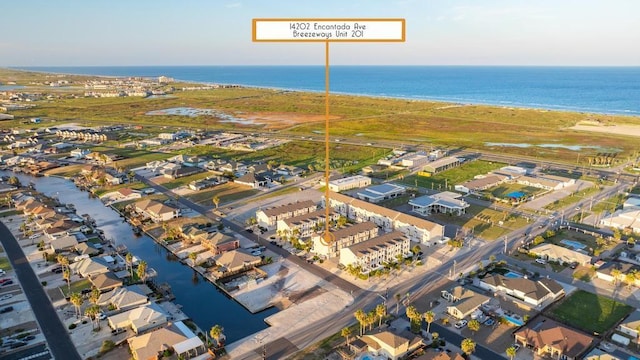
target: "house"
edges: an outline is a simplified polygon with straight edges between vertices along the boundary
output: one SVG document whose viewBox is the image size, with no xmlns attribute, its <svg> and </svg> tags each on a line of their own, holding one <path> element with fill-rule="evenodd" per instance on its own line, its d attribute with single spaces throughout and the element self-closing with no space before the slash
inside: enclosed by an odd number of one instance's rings
<svg viewBox="0 0 640 360">
<path fill-rule="evenodd" d="M 234 180 L 234 182 L 239 184 L 249 186 L 255 189 L 267 186 L 268 181 L 265 177 L 256 174 L 252 172 L 249 172 Z"/>
<path fill-rule="evenodd" d="M 69 265 L 70 270 L 73 274 L 77 274 L 82 277 L 87 277 L 100 274 L 106 273 L 110 271 L 107 261 L 102 258 L 96 257 L 91 258 L 85 258 L 73 263 Z"/>
<path fill-rule="evenodd" d="M 155 330 L 151 332 L 133 337 L 127 340 L 132 356 L 134 360 L 156 360 L 160 359 L 162 353 L 166 350 L 171 350 L 175 353 L 177 358 L 181 358 L 188 359 L 194 357 L 204 360 L 211 359 L 209 356 L 198 356 L 207 352 L 206 347 L 202 340 L 191 331 L 183 322 L 179 321 L 168 325 L 169 326 Z"/>
<path fill-rule="evenodd" d="M 595 274 L 596 278 L 604 280 L 612 283 L 617 282 L 622 282 L 626 280 L 625 275 L 634 271 L 640 271 L 640 266 L 631 263 L 625 262 L 610 261 L 596 269 L 596 273 Z M 617 271 L 619 273 L 615 276 Z M 636 284 L 638 282 L 636 279 Z"/>
<path fill-rule="evenodd" d="M 136 212 L 144 215 L 152 220 L 157 223 L 170 220 L 179 217 L 179 210 L 154 200 L 146 199 L 135 203 L 135 208 Z"/>
<path fill-rule="evenodd" d="M 71 235 L 62 236 L 51 240 L 49 244 L 52 250 L 57 253 L 66 252 L 76 248 L 79 244 L 75 236 Z"/>
<path fill-rule="evenodd" d="M 463 319 L 469 316 L 481 306 L 490 301 L 490 298 L 486 296 L 460 286 L 458 286 L 449 291 L 442 291 L 442 297 L 453 303 L 447 307 L 447 313 L 458 319 Z"/>
<path fill-rule="evenodd" d="M 386 232 L 397 230 L 401 232 L 412 241 L 421 243 L 429 246 L 437 244 L 444 236 L 444 227 L 439 224 L 377 205 L 341 194 L 332 192 L 329 197 L 331 208 L 341 215 L 356 222 L 371 221 Z M 323 206 L 325 202 L 323 198 Z"/>
<path fill-rule="evenodd" d="M 273 230 L 276 226 L 278 220 L 281 220 L 291 218 L 309 213 L 317 210 L 317 205 L 311 199 L 299 202 L 291 203 L 263 210 L 258 210 L 256 213 L 256 220 L 258 225 L 266 228 L 269 230 Z"/>
<path fill-rule="evenodd" d="M 93 287 L 103 292 L 112 290 L 123 286 L 123 281 L 120 279 L 113 273 L 109 271 L 105 273 L 97 274 L 89 276 L 89 281 L 92 283 Z"/>
<path fill-rule="evenodd" d="M 382 235 L 341 249 L 339 253 L 339 263 L 345 266 L 351 265 L 355 267 L 359 267 L 363 273 L 367 273 L 373 270 L 383 268 L 385 263 L 394 263 L 398 262 L 398 257 L 403 259 L 411 256 L 410 245 L 410 240 L 398 231 Z"/>
<path fill-rule="evenodd" d="M 421 151 L 413 153 L 407 154 L 399 160 L 401 166 L 411 168 L 418 168 L 424 165 L 429 162 L 429 158 L 424 151 Z"/>
<path fill-rule="evenodd" d="M 237 249 L 240 247 L 240 243 L 238 239 L 219 232 L 209 233 L 205 237 L 201 239 L 201 244 L 215 254 L 221 254 L 225 252 Z"/>
<path fill-rule="evenodd" d="M 460 166 L 461 162 L 459 158 L 453 157 L 444 157 L 431 162 L 426 164 L 423 168 L 423 172 L 431 174 L 435 174 L 455 167 Z"/>
<path fill-rule="evenodd" d="M 583 253 L 566 248 L 554 244 L 544 243 L 534 248 L 530 249 L 530 253 L 550 261 L 556 261 L 562 263 L 577 263 L 581 265 L 587 265 L 591 263 L 592 257 Z"/>
<path fill-rule="evenodd" d="M 157 303 L 150 303 L 150 304 L 142 306 L 120 313 L 110 316 L 107 318 L 109 326 L 113 329 L 121 328 L 122 329 L 131 328 L 135 334 L 137 334 L 159 327 L 164 326 L 168 321 L 168 316 L 162 308 Z"/>
<path fill-rule="evenodd" d="M 281 164 L 281 165 L 276 168 L 276 172 L 281 175 L 292 176 L 299 176 L 303 174 L 304 172 L 305 171 L 300 168 L 293 166 Z"/>
<path fill-rule="evenodd" d="M 100 197 L 103 201 L 111 203 L 138 199 L 142 198 L 142 194 L 129 188 L 122 188 L 115 191 L 106 193 Z"/>
<path fill-rule="evenodd" d="M 123 311 L 135 308 L 149 303 L 149 293 L 145 293 L 139 285 L 131 285 L 131 286 L 115 288 L 101 294 L 97 304 L 101 306 L 106 306 L 113 305 L 117 310 Z"/>
<path fill-rule="evenodd" d="M 634 339 L 640 339 L 640 311 L 636 310 L 624 319 L 618 326 L 616 330 L 624 334 L 629 336 Z"/>
<path fill-rule="evenodd" d="M 100 249 L 96 248 L 94 244 L 90 242 L 84 242 L 77 245 L 76 245 L 74 250 L 80 255 L 87 255 L 92 256 L 96 255 L 100 253 Z"/>
<path fill-rule="evenodd" d="M 554 280 L 545 278 L 535 281 L 521 277 L 507 277 L 497 274 L 487 276 L 483 279 L 479 279 L 478 287 L 497 293 L 505 294 L 511 297 L 521 301 L 531 306 L 536 307 L 549 304 L 549 303 L 558 299 L 565 295 L 564 288 Z"/>
<path fill-rule="evenodd" d="M 467 208 L 470 206 L 467 202 L 461 199 L 462 195 L 452 192 L 447 191 L 432 195 L 427 195 L 416 198 L 410 200 L 408 204 L 412 206 L 412 211 L 422 215 L 427 216 L 433 213 L 444 213 L 453 214 L 459 216 L 465 213 Z"/>
<path fill-rule="evenodd" d="M 75 158 L 78 159 L 82 159 L 86 157 L 90 152 L 91 151 L 87 149 L 83 149 L 77 148 L 75 149 L 70 151 L 70 156 Z"/>
<path fill-rule="evenodd" d="M 600 225 L 620 229 L 629 229 L 634 232 L 640 233 L 640 208 L 633 206 L 628 206 L 620 210 L 615 211 L 614 213 L 609 216 L 607 216 L 600 220 Z"/>
<path fill-rule="evenodd" d="M 326 209 L 320 209 L 315 211 L 290 218 L 278 220 L 276 229 L 279 234 L 296 234 L 301 238 L 306 238 L 311 236 L 319 230 L 325 227 Z M 336 221 L 339 219 L 340 215 L 333 211 L 330 211 L 329 216 L 329 221 Z"/>
<path fill-rule="evenodd" d="M 424 344 L 422 338 L 415 336 L 411 339 L 393 333 L 389 331 L 383 331 L 377 333 L 364 335 L 361 339 L 367 344 L 369 351 L 374 353 L 378 356 L 382 356 L 392 360 L 400 359 L 409 353 L 415 350 Z"/>
<path fill-rule="evenodd" d="M 396 185 L 391 183 L 384 183 L 386 184 L 377 185 L 369 187 L 360 192 L 356 193 L 358 198 L 372 203 L 376 203 L 385 200 L 395 198 L 406 193 L 406 188 L 401 186 Z"/>
<path fill-rule="evenodd" d="M 549 356 L 555 359 L 565 359 L 567 360 L 580 359 L 593 342 L 594 338 L 543 316 L 541 316 L 531 321 L 514 333 L 516 342 L 520 343 L 526 347 L 533 348 L 536 354 L 542 356 Z"/>
<path fill-rule="evenodd" d="M 339 229 L 331 232 L 332 241 L 327 244 L 324 234 L 319 234 L 312 237 L 313 246 L 312 251 L 317 254 L 331 258 L 340 255 L 340 250 L 353 245 L 373 238 L 377 236 L 379 229 L 373 222 L 362 222 Z"/>
<path fill-rule="evenodd" d="M 331 191 L 338 192 L 349 190 L 357 188 L 362 188 L 368 186 L 370 186 L 372 182 L 371 178 L 365 176 L 359 175 L 348 177 L 333 180 L 329 181 L 329 188 Z"/>
<path fill-rule="evenodd" d="M 484 175 L 478 176 L 472 180 L 466 182 L 462 184 L 455 185 L 455 190 L 465 193 L 476 193 L 490 188 L 500 184 L 509 179 L 509 177 L 502 175 L 493 174 Z"/>
<path fill-rule="evenodd" d="M 547 190 L 558 190 L 575 184 L 575 179 L 566 178 L 557 176 L 549 175 L 543 175 L 535 177 L 529 176 L 520 176 L 515 179 L 516 183 L 528 186 L 535 187 Z"/>
<path fill-rule="evenodd" d="M 252 268 L 257 265 L 261 263 L 262 259 L 258 256 L 254 256 L 248 253 L 242 249 L 237 249 L 222 253 L 221 255 L 215 258 L 215 262 L 219 265 L 224 268 L 224 272 L 233 272 L 240 271 L 245 269 Z"/>
</svg>

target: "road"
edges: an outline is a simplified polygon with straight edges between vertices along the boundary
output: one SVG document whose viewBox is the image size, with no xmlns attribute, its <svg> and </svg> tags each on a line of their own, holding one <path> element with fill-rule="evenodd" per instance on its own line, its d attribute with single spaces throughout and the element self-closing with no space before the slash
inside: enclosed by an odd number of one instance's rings
<svg viewBox="0 0 640 360">
<path fill-rule="evenodd" d="M 49 298 L 40 283 L 40 281 L 37 277 L 14 236 L 4 224 L 0 222 L 0 238 L 10 261 L 22 286 L 24 292 L 29 302 L 53 356 L 57 359 L 74 360 L 80 360 L 81 358 L 77 352 L 75 347 L 70 338 L 67 330 L 60 320 Z"/>
<path fill-rule="evenodd" d="M 0 356 L 1 360 L 26 360 L 24 359 L 33 360 L 47 360 L 51 359 L 51 355 L 45 344 L 41 344 L 27 348 L 8 354 L 4 354 Z"/>
</svg>

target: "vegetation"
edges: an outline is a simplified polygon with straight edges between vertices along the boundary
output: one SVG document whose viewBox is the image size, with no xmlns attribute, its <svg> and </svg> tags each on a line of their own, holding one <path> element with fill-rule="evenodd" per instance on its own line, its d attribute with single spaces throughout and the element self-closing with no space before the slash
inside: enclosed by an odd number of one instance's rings
<svg viewBox="0 0 640 360">
<path fill-rule="evenodd" d="M 583 290 L 578 290 L 551 311 L 552 315 L 561 321 L 590 333 L 603 333 L 612 327 L 620 320 L 627 315 L 634 309 L 631 306 L 621 303 L 607 297 L 590 293 Z"/>
<path fill-rule="evenodd" d="M 476 176 L 481 174 L 485 174 L 489 172 L 500 168 L 507 165 L 503 163 L 491 162 L 479 160 L 465 162 L 458 167 L 449 169 L 429 177 L 425 177 L 416 175 L 408 176 L 400 181 L 403 183 L 410 186 L 418 186 L 424 188 L 440 190 L 453 189 L 453 186 L 472 179 Z"/>
</svg>

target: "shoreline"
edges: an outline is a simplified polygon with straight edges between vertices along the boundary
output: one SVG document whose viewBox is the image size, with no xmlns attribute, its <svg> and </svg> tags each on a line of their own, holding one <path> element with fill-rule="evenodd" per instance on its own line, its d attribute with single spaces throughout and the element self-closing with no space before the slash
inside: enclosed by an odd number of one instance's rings
<svg viewBox="0 0 640 360">
<path fill-rule="evenodd" d="M 510 108 L 535 111 L 562 112 L 589 115 L 601 115 L 640 118 L 640 110 L 636 112 L 629 110 L 611 110 L 583 108 L 574 108 L 561 105 L 545 104 L 530 104 L 505 101 L 501 103 L 488 102 L 472 99 L 401 95 L 388 95 L 330 91 L 335 95 L 382 99 L 387 99 L 411 101 L 420 101 L 445 105 L 468 106 L 485 106 L 510 109 Z M 210 86 L 218 85 L 225 86 L 238 86 L 251 89 L 318 94 L 324 94 L 325 90 L 318 90 L 299 88 L 293 88 L 236 83 L 197 81 L 174 78 L 176 82 Z M 153 78 L 163 75 L 159 74 L 153 76 L 147 75 L 104 75 L 58 72 L 46 71 L 44 66 L 42 70 L 37 70 L 13 67 L 0 67 L 12 71 L 29 72 L 45 74 L 79 76 L 103 78 L 119 78 L 132 77 Z M 516 68 L 638 68 L 633 66 L 623 67 L 609 67 L 605 66 L 599 67 L 557 66 L 450 66 L 446 65 L 438 66 L 407 65 L 406 67 L 437 67 L 448 68 L 452 67 L 469 68 L 479 67 L 484 68 L 499 68 L 503 67 Z M 173 68 L 186 67 L 225 67 L 225 65 L 203 65 L 183 66 L 179 65 L 163 66 L 75 66 L 66 68 L 123 68 L 138 67 L 142 69 L 151 67 L 164 68 L 169 67 Z M 247 67 L 287 67 L 291 66 L 308 67 L 318 67 L 318 65 L 247 65 Z M 404 67 L 395 65 L 371 65 L 368 67 Z M 356 65 L 335 65 L 332 67 L 361 67 Z M 63 65 L 57 68 L 64 68 Z"/>
</svg>

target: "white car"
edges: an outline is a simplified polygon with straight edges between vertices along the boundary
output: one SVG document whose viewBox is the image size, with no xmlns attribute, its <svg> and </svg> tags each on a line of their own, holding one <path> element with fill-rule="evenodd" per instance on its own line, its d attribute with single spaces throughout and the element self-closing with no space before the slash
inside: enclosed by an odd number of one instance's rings
<svg viewBox="0 0 640 360">
<path fill-rule="evenodd" d="M 547 264 L 547 261 L 546 260 L 541 258 L 537 258 L 535 261 L 537 262 L 535 263 L 543 264 L 543 265 Z"/>
<path fill-rule="evenodd" d="M 97 317 L 98 317 L 99 320 L 105 320 L 107 318 L 106 314 L 105 314 L 101 312 L 102 313 L 99 313 Z"/>
<path fill-rule="evenodd" d="M 41 236 L 41 234 L 34 234 L 30 236 L 29 235 L 29 239 L 35 239 Z"/>
<path fill-rule="evenodd" d="M 457 329 L 461 329 L 468 325 L 468 321 L 466 320 L 460 320 L 453 326 Z"/>
<path fill-rule="evenodd" d="M 0 301 L 2 301 L 10 299 L 13 297 L 13 294 L 6 294 L 1 296 L 0 297 Z"/>
</svg>

